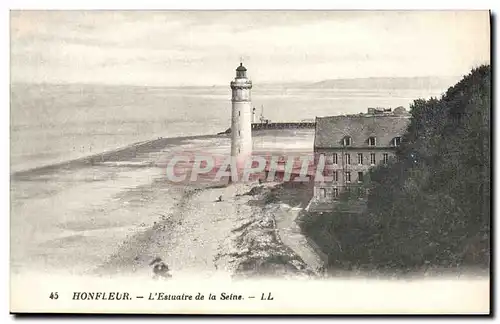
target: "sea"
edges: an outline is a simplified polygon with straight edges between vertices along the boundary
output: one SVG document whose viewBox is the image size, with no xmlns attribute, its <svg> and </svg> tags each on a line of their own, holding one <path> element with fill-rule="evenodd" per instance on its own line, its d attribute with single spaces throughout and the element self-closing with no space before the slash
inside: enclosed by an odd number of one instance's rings
<svg viewBox="0 0 500 324">
<path fill-rule="evenodd" d="M 185 87 L 163 87 L 85 84 L 19 84 L 11 84 L 10 129 L 11 174 L 17 172 L 104 152 L 147 140 L 171 137 L 212 134 L 224 131 L 230 126 L 231 103 L 229 86 Z M 293 85 L 254 85 L 252 92 L 252 102 L 255 108 L 257 117 L 261 115 L 272 121 L 296 121 L 313 120 L 318 116 L 325 116 L 366 112 L 368 107 L 378 107 L 393 108 L 402 106 L 408 109 L 414 99 L 441 95 L 447 88 L 392 89 L 388 88 L 330 89 Z"/>
</svg>

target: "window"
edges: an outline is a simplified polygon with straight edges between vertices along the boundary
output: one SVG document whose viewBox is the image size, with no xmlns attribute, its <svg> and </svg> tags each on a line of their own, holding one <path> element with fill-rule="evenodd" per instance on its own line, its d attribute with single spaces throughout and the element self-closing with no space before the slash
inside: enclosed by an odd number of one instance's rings
<svg viewBox="0 0 500 324">
<path fill-rule="evenodd" d="M 345 173 L 346 181 L 347 182 L 351 182 L 351 171 L 350 173 L 349 171 Z"/>
<path fill-rule="evenodd" d="M 241 114 L 240 110 L 239 112 L 238 110 L 238 116 L 242 115 Z"/>
<path fill-rule="evenodd" d="M 332 159 L 332 163 L 334 164 L 338 164 L 338 158 L 337 153 L 333 153 Z"/>
<path fill-rule="evenodd" d="M 338 171 L 334 170 L 332 176 L 333 174 L 333 181 L 337 182 L 338 180 Z"/>
<path fill-rule="evenodd" d="M 358 164 L 361 165 L 363 164 L 363 155 L 362 153 L 358 153 Z"/>
<path fill-rule="evenodd" d="M 326 196 L 326 190 L 325 188 L 321 188 L 320 187 L 319 194 L 321 198 L 325 198 Z"/>
<path fill-rule="evenodd" d="M 343 145 L 346 146 L 350 146 L 351 144 L 351 137 L 347 136 L 345 137 L 344 137 L 343 141 Z"/>
<path fill-rule="evenodd" d="M 363 182 L 363 172 L 358 172 L 358 182 Z"/>
<path fill-rule="evenodd" d="M 351 164 L 350 158 L 350 154 L 349 153 L 345 153 L 345 163 L 349 165 L 350 164 Z"/>
<path fill-rule="evenodd" d="M 394 146 L 396 147 L 400 145 L 401 143 L 401 137 L 395 137 L 394 140 Z"/>
<path fill-rule="evenodd" d="M 333 188 L 333 197 L 336 198 L 337 198 L 339 194 L 338 189 L 339 188 Z"/>
<path fill-rule="evenodd" d="M 374 137 L 369 137 L 368 142 L 369 146 L 376 146 L 376 138 Z"/>
<path fill-rule="evenodd" d="M 376 161 L 376 158 L 375 153 L 370 153 L 370 163 L 371 165 L 375 165 Z"/>
<path fill-rule="evenodd" d="M 388 153 L 384 153 L 383 156 L 383 163 L 386 164 L 388 163 Z"/>
</svg>

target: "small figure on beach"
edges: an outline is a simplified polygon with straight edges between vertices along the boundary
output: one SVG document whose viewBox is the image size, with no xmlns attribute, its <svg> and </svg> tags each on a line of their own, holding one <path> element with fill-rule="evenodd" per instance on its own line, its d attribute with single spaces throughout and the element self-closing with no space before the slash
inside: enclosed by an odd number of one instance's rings
<svg viewBox="0 0 500 324">
<path fill-rule="evenodd" d="M 317 275 L 319 275 L 321 277 L 328 277 L 329 273 L 328 274 L 328 269 L 326 265 L 323 265 L 318 268 L 317 269 Z"/>
<path fill-rule="evenodd" d="M 160 257 L 157 257 L 151 261 L 149 265 L 153 267 L 153 279 L 158 279 L 163 278 L 167 279 L 172 277 L 170 273 L 169 274 L 169 269 L 167 265 L 163 261 Z"/>
<path fill-rule="evenodd" d="M 222 195 L 219 196 L 217 201 L 220 202 L 222 202 Z"/>
</svg>

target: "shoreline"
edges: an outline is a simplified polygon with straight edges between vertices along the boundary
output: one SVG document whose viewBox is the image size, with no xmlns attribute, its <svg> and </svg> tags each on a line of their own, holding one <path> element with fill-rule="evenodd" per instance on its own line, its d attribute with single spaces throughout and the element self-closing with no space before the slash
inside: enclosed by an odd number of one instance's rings
<svg viewBox="0 0 500 324">
<path fill-rule="evenodd" d="M 203 135 L 181 136 L 176 137 L 160 138 L 134 143 L 118 148 L 74 159 L 66 160 L 61 162 L 57 162 L 14 172 L 10 174 L 11 181 L 36 174 L 41 174 L 62 168 L 79 167 L 91 165 L 98 163 L 114 161 L 121 161 L 139 154 L 157 151 L 170 145 L 177 145 L 182 143 L 183 141 L 195 139 L 206 139 L 223 137 L 225 134 L 207 134 Z"/>
<path fill-rule="evenodd" d="M 213 258 L 218 252 L 211 247 L 209 252 L 203 249 L 203 245 L 225 244 L 221 254 L 230 253 L 226 245 L 232 235 L 235 224 L 241 222 L 240 217 L 249 217 L 245 197 L 237 198 L 215 183 L 196 183 L 194 188 L 165 182 L 158 155 L 178 148 L 182 150 L 208 150 L 221 151 L 220 143 L 228 144 L 229 138 L 225 135 L 200 135 L 154 139 L 129 145 L 121 148 L 76 159 L 21 171 L 11 174 L 12 198 L 17 201 L 12 210 L 16 216 L 16 228 L 21 234 L 15 236 L 26 246 L 19 245 L 19 264 L 16 271 L 23 272 L 31 266 L 23 261 L 24 255 L 34 258 L 45 269 L 52 269 L 65 262 L 68 270 L 86 274 L 97 268 L 113 276 L 128 272 L 134 266 L 146 276 L 150 276 L 149 258 L 157 249 L 157 241 L 162 245 L 164 235 L 168 245 L 165 251 L 168 255 L 171 248 L 175 249 L 173 271 L 177 268 L 198 271 L 213 268 Z M 212 187 L 189 201 L 187 207 L 174 206 L 182 201 L 183 191 L 201 189 L 207 185 Z M 42 226 L 55 235 L 34 235 Z M 139 266 L 134 259 L 138 254 L 142 255 L 146 250 L 146 256 Z M 227 261 L 233 258 L 229 256 L 221 259 L 220 269 L 224 269 Z M 195 254 L 206 261 L 204 266 L 193 259 Z M 169 216 L 172 223 L 168 224 L 161 219 L 161 214 Z M 55 251 L 50 256 L 46 256 L 45 246 Z M 215 203 L 220 194 L 224 194 L 224 201 Z M 166 225 L 167 230 L 155 231 L 160 225 Z M 274 136 L 265 132 L 255 137 Z M 36 214 L 41 213 L 47 217 L 42 220 Z M 244 193 L 252 187 L 240 188 Z M 255 214 L 254 219 L 258 221 L 262 217 Z M 192 260 L 181 260 L 183 255 Z M 191 249 L 186 249 L 183 244 L 188 244 Z M 183 224 L 187 218 L 191 224 Z M 23 242 L 19 237 L 27 237 Z M 105 243 L 107 247 L 98 247 Z"/>
<path fill-rule="evenodd" d="M 257 183 L 243 184 L 218 184 L 201 187 L 182 186 L 173 208 L 164 211 L 162 216 L 146 227 L 136 227 L 133 234 L 120 243 L 120 247 L 102 263 L 85 273 L 89 276 L 112 277 L 123 275 L 139 275 L 143 277 L 152 277 L 152 272 L 149 262 L 158 256 L 165 261 L 176 278 L 193 276 L 206 278 L 223 276 L 237 280 L 252 278 L 292 276 L 316 276 L 315 271 L 302 258 L 295 249 L 285 242 L 281 236 L 284 227 L 279 225 L 273 212 L 275 208 L 280 206 L 279 201 L 270 208 L 263 203 L 275 190 L 279 190 L 280 183 L 269 183 L 262 185 Z M 219 194 L 225 198 L 220 202 L 216 201 Z"/>
<path fill-rule="evenodd" d="M 140 154 L 157 152 L 169 146 L 180 145 L 185 141 L 200 139 L 204 139 L 227 138 L 230 134 L 228 130 L 213 134 L 191 135 L 187 136 L 161 137 L 144 141 L 137 142 L 120 147 L 81 157 L 42 165 L 16 171 L 10 173 L 10 180 L 21 180 L 22 178 L 54 171 L 58 169 L 62 169 L 74 167 L 82 167 L 107 162 L 111 162 L 124 161 L 135 157 Z M 251 131 L 257 135 L 265 136 L 267 132 L 281 132 L 290 131 L 311 130 L 308 128 L 265 128 L 261 129 L 254 129 Z M 13 165 L 9 165 L 10 170 Z"/>
</svg>

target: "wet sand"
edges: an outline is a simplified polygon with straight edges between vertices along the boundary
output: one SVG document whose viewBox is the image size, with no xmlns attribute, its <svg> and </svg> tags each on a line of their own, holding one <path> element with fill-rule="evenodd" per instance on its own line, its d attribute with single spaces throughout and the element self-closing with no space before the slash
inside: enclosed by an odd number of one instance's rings
<svg viewBox="0 0 500 324">
<path fill-rule="evenodd" d="M 173 274 L 180 275 L 192 274 L 198 276 L 211 276 L 216 271 L 230 272 L 229 265 L 216 258 L 219 253 L 225 253 L 231 248 L 227 238 L 239 212 L 244 207 L 239 204 L 235 204 L 234 197 L 238 190 L 245 190 L 244 187 L 233 186 L 214 188 L 183 188 L 183 193 L 171 209 L 159 218 L 155 224 L 140 234 L 136 235 L 125 241 L 118 251 L 111 256 L 107 261 L 92 272 L 96 274 L 112 276 L 125 273 L 137 273 L 149 277 L 152 273 L 149 264 L 155 257 L 161 257 L 171 268 Z M 216 201 L 221 194 L 225 199 L 221 202 Z"/>
<path fill-rule="evenodd" d="M 152 257 L 161 256 L 171 267 L 173 272 L 196 273 L 208 276 L 218 273 L 230 272 L 235 265 L 220 255 L 229 255 L 234 236 L 232 230 L 243 218 L 252 216 L 255 210 L 246 205 L 247 198 L 235 196 L 250 188 L 245 186 L 213 187 L 200 190 L 205 185 L 195 184 L 176 185 L 166 181 L 163 161 L 166 155 L 187 150 L 217 153 L 229 151 L 229 138 L 225 136 L 179 138 L 177 139 L 158 139 L 149 144 L 108 153 L 102 160 L 96 156 L 59 165 L 40 168 L 11 175 L 11 268 L 14 273 L 22 273 L 33 270 L 50 273 L 91 274 L 107 275 L 132 273 L 151 276 L 149 264 Z M 305 149 L 299 145 L 312 143 L 312 133 L 299 134 L 294 140 L 285 131 L 282 136 L 291 151 Z M 258 147 L 275 146 L 280 140 L 276 134 L 265 134 L 255 139 L 254 145 Z M 225 198 L 223 202 L 214 202 L 220 194 Z"/>
</svg>

